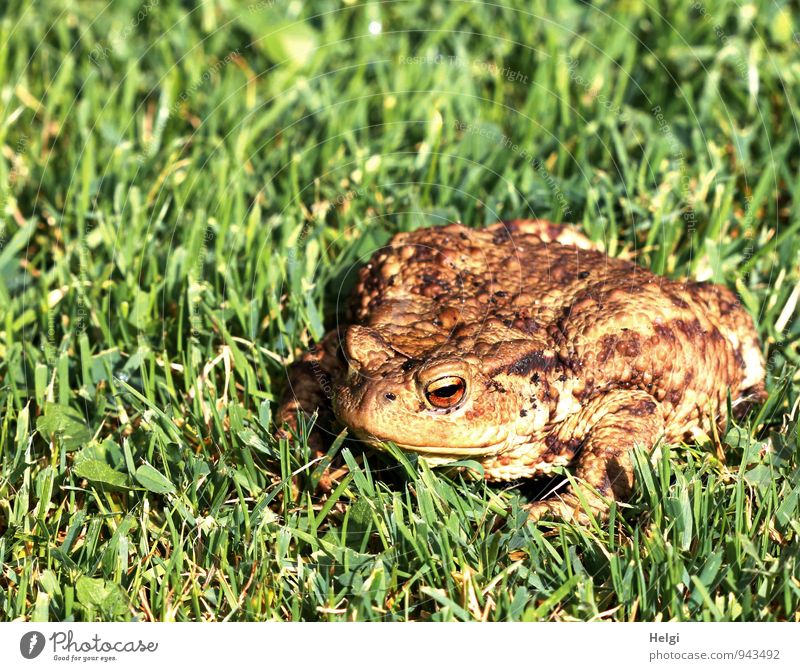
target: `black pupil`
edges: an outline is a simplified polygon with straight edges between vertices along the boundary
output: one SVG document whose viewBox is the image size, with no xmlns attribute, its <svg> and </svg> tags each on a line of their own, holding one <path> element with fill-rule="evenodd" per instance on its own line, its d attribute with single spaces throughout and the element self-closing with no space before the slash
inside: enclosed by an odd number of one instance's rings
<svg viewBox="0 0 800 671">
<path fill-rule="evenodd" d="M 452 384 L 435 390 L 433 393 L 436 397 L 443 398 L 449 398 L 453 396 L 458 393 L 461 388 L 461 384 Z"/>
</svg>

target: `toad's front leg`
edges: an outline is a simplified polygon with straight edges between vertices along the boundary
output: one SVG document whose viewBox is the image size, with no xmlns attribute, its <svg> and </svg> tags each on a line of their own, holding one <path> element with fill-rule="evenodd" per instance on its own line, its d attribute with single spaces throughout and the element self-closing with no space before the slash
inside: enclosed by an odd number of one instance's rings
<svg viewBox="0 0 800 671">
<path fill-rule="evenodd" d="M 299 413 L 309 417 L 317 411 L 324 423 L 332 419 L 331 403 L 334 381 L 340 376 L 345 364 L 338 356 L 339 339 L 337 331 L 331 331 L 318 343 L 314 345 L 289 367 L 287 372 L 288 382 L 276 412 L 276 437 L 281 438 L 289 437 L 291 431 L 297 433 Z M 316 433 L 311 441 L 314 447 L 321 448 L 319 437 Z"/>
<path fill-rule="evenodd" d="M 528 506 L 531 519 L 550 516 L 587 523 L 589 519 L 588 511 L 603 518 L 608 514 L 608 500 L 624 501 L 630 497 L 633 489 L 633 466 L 629 451 L 637 444 L 649 449 L 653 447 L 664 429 L 665 424 L 661 407 L 651 395 L 639 390 L 615 390 L 594 399 L 583 409 L 554 430 L 554 443 L 565 445 L 580 445 L 575 473 L 580 491 L 574 491 L 572 487 L 550 499 L 536 502 Z"/>
</svg>

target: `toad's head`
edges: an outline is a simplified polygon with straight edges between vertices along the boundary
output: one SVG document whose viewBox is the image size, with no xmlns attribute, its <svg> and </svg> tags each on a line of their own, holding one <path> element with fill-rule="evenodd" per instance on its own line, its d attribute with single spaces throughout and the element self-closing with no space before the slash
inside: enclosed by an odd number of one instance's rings
<svg viewBox="0 0 800 671">
<path fill-rule="evenodd" d="M 536 360 L 529 340 L 510 340 L 506 334 L 491 343 L 491 329 L 482 329 L 480 343 L 472 337 L 450 338 L 443 344 L 417 342 L 413 347 L 405 339 L 402 353 L 391 345 L 391 329 L 350 326 L 343 341 L 343 351 L 348 363 L 348 373 L 335 388 L 334 411 L 338 418 L 357 436 L 377 447 L 390 440 L 403 450 L 416 452 L 437 465 L 460 459 L 482 460 L 497 454 L 520 442 L 521 436 L 529 435 L 542 418 L 540 414 L 530 411 L 533 381 L 530 363 Z"/>
</svg>

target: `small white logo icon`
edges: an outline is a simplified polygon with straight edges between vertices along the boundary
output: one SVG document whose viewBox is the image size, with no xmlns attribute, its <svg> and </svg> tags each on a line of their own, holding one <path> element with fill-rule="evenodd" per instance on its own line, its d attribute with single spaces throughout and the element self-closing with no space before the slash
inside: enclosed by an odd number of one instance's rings
<svg viewBox="0 0 800 671">
<path fill-rule="evenodd" d="M 23 657 L 27 659 L 34 659 L 43 651 L 45 644 L 45 636 L 41 633 L 34 630 L 23 635 L 20 641 L 20 651 Z"/>
</svg>

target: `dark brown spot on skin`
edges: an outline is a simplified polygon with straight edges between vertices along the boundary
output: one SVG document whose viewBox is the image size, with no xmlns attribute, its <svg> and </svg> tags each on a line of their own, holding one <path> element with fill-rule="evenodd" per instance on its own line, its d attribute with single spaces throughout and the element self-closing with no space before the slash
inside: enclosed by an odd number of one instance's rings
<svg viewBox="0 0 800 671">
<path fill-rule="evenodd" d="M 541 351 L 537 351 L 526 355 L 508 366 L 505 371 L 508 375 L 523 376 L 530 374 L 533 370 L 544 371 L 548 371 L 553 369 L 558 364 L 555 356 L 545 354 Z M 494 373 L 503 372 L 501 369 Z"/>
<path fill-rule="evenodd" d="M 401 365 L 402 372 L 408 372 L 414 368 L 419 362 L 418 360 L 414 359 L 409 359 Z"/>
<path fill-rule="evenodd" d="M 569 354 L 565 356 L 560 352 L 560 358 L 567 369 L 571 371 L 574 375 L 579 376 L 583 369 L 583 363 L 580 359 L 577 354 Z M 587 376 L 586 380 L 591 382 L 591 378 Z"/>
<path fill-rule="evenodd" d="M 588 271 L 583 271 L 578 274 L 578 278 L 581 279 L 586 279 L 590 274 L 590 272 Z"/>
<path fill-rule="evenodd" d="M 518 318 L 513 321 L 512 327 L 516 329 L 524 332 L 530 334 L 537 332 L 539 329 L 539 327 L 534 320 L 527 318 Z"/>
<path fill-rule="evenodd" d="M 526 409 L 522 408 L 519 412 L 520 417 L 524 418 L 528 414 Z"/>
<path fill-rule="evenodd" d="M 682 319 L 673 320 L 675 325 L 688 339 L 693 339 L 706 335 L 698 319 L 696 319 L 688 323 Z"/>
<path fill-rule="evenodd" d="M 511 239 L 511 232 L 504 226 L 499 228 L 495 231 L 493 236 L 492 241 L 495 245 L 503 244 L 507 242 Z"/>
<path fill-rule="evenodd" d="M 618 341 L 615 347 L 616 351 L 623 356 L 631 358 L 638 356 L 641 352 L 641 348 L 639 336 L 637 333 L 630 333 Z"/>
<path fill-rule="evenodd" d="M 535 373 L 531 376 L 530 381 L 535 384 L 539 384 L 540 380 L 540 376 L 539 373 Z"/>
<path fill-rule="evenodd" d="M 561 455 L 568 455 L 573 456 L 581 446 L 583 441 L 579 438 L 575 437 L 570 438 L 566 441 L 560 440 L 556 434 L 548 434 L 544 440 L 547 449 L 547 453 L 552 456 L 547 460 L 551 462 L 553 457 Z"/>
<path fill-rule="evenodd" d="M 653 327 L 658 336 L 665 340 L 666 342 L 671 343 L 675 341 L 676 337 L 673 331 L 669 328 L 663 324 L 655 323 Z"/>
<path fill-rule="evenodd" d="M 548 434 L 544 440 L 548 452 L 555 453 L 560 452 L 561 442 L 556 435 L 552 434 Z"/>
<path fill-rule="evenodd" d="M 597 359 L 600 364 L 605 364 L 610 359 L 614 352 L 616 347 L 617 337 L 612 334 L 607 334 L 600 339 L 600 350 Z"/>
<path fill-rule="evenodd" d="M 496 392 L 502 393 L 506 393 L 506 389 L 502 385 L 502 384 L 495 380 L 491 380 L 486 383 L 486 388 Z"/>
<path fill-rule="evenodd" d="M 629 407 L 629 411 L 633 416 L 640 417 L 649 416 L 656 412 L 657 406 L 654 401 L 648 399 L 644 399 Z"/>
<path fill-rule="evenodd" d="M 683 319 L 675 319 L 674 323 L 677 329 L 682 333 L 688 337 L 689 333 L 688 327 L 686 323 Z"/>
<path fill-rule="evenodd" d="M 396 395 L 393 393 L 389 392 L 384 395 L 387 400 L 392 401 L 396 400 Z"/>
<path fill-rule="evenodd" d="M 687 309 L 689 306 L 687 302 L 681 298 L 675 295 L 670 295 L 671 302 L 677 307 L 681 309 Z"/>
<path fill-rule="evenodd" d="M 734 310 L 736 306 L 729 302 L 722 299 L 719 304 L 719 308 L 721 316 L 725 316 Z"/>
<path fill-rule="evenodd" d="M 566 444 L 567 451 L 573 454 L 577 452 L 580 448 L 583 442 L 580 438 L 573 437 L 568 440 Z"/>
</svg>

